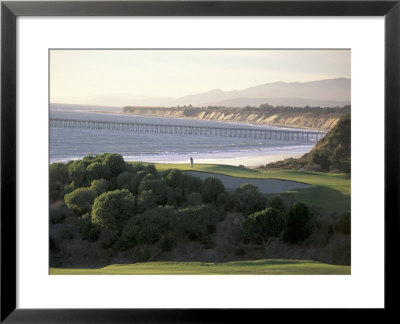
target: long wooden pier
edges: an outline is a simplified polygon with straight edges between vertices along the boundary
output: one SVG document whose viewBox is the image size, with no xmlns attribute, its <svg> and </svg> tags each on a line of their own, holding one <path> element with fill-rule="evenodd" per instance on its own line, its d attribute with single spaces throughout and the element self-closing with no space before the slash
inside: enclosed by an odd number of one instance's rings
<svg viewBox="0 0 400 324">
<path fill-rule="evenodd" d="M 125 122 L 99 121 L 72 119 L 60 119 L 50 118 L 50 127 L 63 128 L 70 128 L 113 131 L 127 131 L 139 133 L 165 134 L 182 135 L 207 136 L 218 136 L 261 139 L 296 141 L 306 141 L 315 142 L 325 136 L 326 132 L 306 131 L 285 130 L 275 129 L 247 128 L 213 127 L 205 126 L 168 125 Z"/>
</svg>

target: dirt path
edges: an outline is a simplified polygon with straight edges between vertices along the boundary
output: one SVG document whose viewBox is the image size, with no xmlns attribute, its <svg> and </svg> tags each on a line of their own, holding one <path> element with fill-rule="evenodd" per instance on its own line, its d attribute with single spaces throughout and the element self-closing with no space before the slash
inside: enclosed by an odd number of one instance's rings
<svg viewBox="0 0 400 324">
<path fill-rule="evenodd" d="M 273 179 L 265 179 L 243 178 L 235 177 L 213 173 L 193 171 L 182 171 L 188 173 L 199 178 L 204 179 L 211 176 L 215 177 L 221 180 L 224 184 L 225 188 L 230 189 L 235 189 L 239 187 L 244 184 L 249 183 L 257 186 L 260 192 L 268 194 L 275 193 L 281 193 L 285 192 L 289 190 L 309 188 L 313 186 L 308 184 L 293 181 Z"/>
</svg>

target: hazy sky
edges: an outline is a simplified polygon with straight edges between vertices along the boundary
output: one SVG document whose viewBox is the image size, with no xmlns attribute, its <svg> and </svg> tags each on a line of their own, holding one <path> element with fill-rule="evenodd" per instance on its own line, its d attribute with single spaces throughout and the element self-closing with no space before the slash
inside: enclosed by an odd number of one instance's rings
<svg viewBox="0 0 400 324">
<path fill-rule="evenodd" d="M 265 83 L 280 81 L 292 82 L 296 81 L 301 82 L 341 77 L 350 77 L 350 50 L 50 50 L 50 101 L 62 103 L 86 103 L 106 96 L 109 102 L 114 98 L 126 98 L 155 96 L 160 97 L 176 97 L 208 91 L 212 89 L 239 90 Z"/>
</svg>

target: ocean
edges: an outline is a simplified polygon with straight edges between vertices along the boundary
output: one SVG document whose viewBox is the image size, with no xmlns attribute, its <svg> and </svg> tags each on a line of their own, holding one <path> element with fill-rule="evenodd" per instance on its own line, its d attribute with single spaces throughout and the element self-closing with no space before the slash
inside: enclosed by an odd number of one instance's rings
<svg viewBox="0 0 400 324">
<path fill-rule="evenodd" d="M 315 144 L 310 142 L 287 141 L 264 139 L 227 137 L 217 136 L 207 136 L 160 134 L 149 134 L 119 131 L 59 128 L 50 127 L 49 157 L 50 163 L 67 161 L 81 158 L 88 155 L 94 155 L 106 152 L 121 154 L 126 161 L 136 161 L 164 163 L 189 163 L 189 158 L 193 157 L 195 163 L 214 163 L 232 165 L 258 166 L 267 163 L 290 157 L 298 157 L 310 151 Z M 50 118 L 74 119 L 104 121 L 119 121 L 174 125 L 223 127 L 238 128 L 284 129 L 272 126 L 230 123 L 215 121 L 177 118 L 154 117 L 119 114 L 121 107 L 104 107 L 52 104 L 50 108 Z M 295 129 L 300 132 L 305 130 Z"/>
</svg>

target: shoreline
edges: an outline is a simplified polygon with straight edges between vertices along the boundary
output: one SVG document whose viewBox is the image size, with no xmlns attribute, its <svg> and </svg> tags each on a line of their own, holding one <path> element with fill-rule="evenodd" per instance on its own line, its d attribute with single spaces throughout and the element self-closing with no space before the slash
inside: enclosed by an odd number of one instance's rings
<svg viewBox="0 0 400 324">
<path fill-rule="evenodd" d="M 216 155 L 207 157 L 203 157 L 192 154 L 195 164 L 215 164 L 237 166 L 242 165 L 249 168 L 255 168 L 266 165 L 268 163 L 280 161 L 291 157 L 294 158 L 298 158 L 307 153 L 300 152 L 296 153 L 278 154 L 254 156 L 256 155 L 229 157 L 225 156 L 216 157 Z M 123 156 L 126 162 L 136 162 L 170 164 L 189 164 L 190 154 L 182 154 L 179 156 L 161 156 L 157 157 L 153 156 L 152 157 L 136 156 Z M 49 163 L 66 163 L 67 161 L 80 159 L 83 157 L 72 157 L 70 158 L 50 159 Z"/>
</svg>

